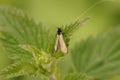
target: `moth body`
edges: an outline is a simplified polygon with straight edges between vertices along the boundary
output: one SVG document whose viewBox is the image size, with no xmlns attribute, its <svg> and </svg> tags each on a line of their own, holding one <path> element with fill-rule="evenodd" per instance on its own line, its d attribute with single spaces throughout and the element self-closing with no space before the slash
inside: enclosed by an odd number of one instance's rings
<svg viewBox="0 0 120 80">
<path fill-rule="evenodd" d="M 54 47 L 54 52 L 53 50 L 54 53 L 58 51 L 60 51 L 64 53 L 65 54 L 68 52 L 67 47 L 65 43 L 64 38 L 62 32 L 60 28 L 59 27 L 57 33 Z"/>
</svg>

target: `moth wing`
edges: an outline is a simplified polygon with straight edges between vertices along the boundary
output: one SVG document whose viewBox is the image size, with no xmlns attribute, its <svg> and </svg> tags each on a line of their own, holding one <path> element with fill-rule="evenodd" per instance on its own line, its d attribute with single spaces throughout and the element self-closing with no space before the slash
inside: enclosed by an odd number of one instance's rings
<svg viewBox="0 0 120 80">
<path fill-rule="evenodd" d="M 60 49 L 63 53 L 67 53 L 68 52 L 67 47 L 64 40 L 62 33 L 60 36 L 59 34 L 59 39 L 58 40 L 60 41 L 58 41 L 60 45 Z"/>
<path fill-rule="evenodd" d="M 57 34 L 54 46 L 54 48 L 53 52 L 55 53 L 58 49 L 60 47 L 59 44 L 59 36 Z"/>
</svg>

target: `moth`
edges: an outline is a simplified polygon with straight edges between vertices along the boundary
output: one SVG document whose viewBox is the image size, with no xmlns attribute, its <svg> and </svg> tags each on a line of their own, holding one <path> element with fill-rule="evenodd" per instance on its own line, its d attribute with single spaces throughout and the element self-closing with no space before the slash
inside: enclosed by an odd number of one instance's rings
<svg viewBox="0 0 120 80">
<path fill-rule="evenodd" d="M 68 50 L 64 40 L 63 34 L 61 28 L 58 28 L 58 30 L 56 36 L 54 47 L 53 51 L 54 53 L 58 51 L 60 51 L 64 53 L 65 54 L 67 54 Z"/>
</svg>

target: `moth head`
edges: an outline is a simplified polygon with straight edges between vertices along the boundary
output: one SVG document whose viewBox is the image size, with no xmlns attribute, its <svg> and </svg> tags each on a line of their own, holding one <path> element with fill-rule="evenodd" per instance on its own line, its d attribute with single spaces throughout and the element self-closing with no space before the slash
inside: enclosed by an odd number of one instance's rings
<svg viewBox="0 0 120 80">
<path fill-rule="evenodd" d="M 62 32 L 61 28 L 58 28 L 57 34 L 59 35 L 63 33 Z"/>
</svg>

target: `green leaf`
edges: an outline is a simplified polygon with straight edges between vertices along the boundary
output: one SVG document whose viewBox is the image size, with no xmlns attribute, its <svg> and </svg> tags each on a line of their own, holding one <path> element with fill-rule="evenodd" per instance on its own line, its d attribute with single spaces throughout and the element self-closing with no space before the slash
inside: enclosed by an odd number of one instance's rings
<svg viewBox="0 0 120 80">
<path fill-rule="evenodd" d="M 70 74 L 66 76 L 64 80 L 95 80 L 93 78 L 86 75 L 87 74 L 79 73 L 72 73 L 74 74 Z"/>
<path fill-rule="evenodd" d="M 113 29 L 111 30 L 106 33 L 99 35 L 95 37 L 90 37 L 87 39 L 80 42 L 75 45 L 75 46 L 71 51 L 72 54 L 71 55 L 74 65 L 76 69 L 76 71 L 81 72 L 87 73 L 88 74 L 98 79 L 99 79 L 103 78 L 102 79 L 110 77 L 116 75 L 120 74 L 120 32 L 119 34 L 120 27 L 116 29 Z"/>
<path fill-rule="evenodd" d="M 33 61 L 33 65 L 36 66 L 37 69 L 38 67 L 38 71 L 42 74 L 47 76 L 52 75 L 50 74 L 54 72 L 52 71 L 56 68 L 54 67 L 55 65 L 54 61 L 55 63 L 55 59 L 50 56 L 50 54 L 48 54 L 42 50 L 39 49 L 34 46 L 27 45 L 23 44 L 25 45 L 18 45 L 23 49 L 28 51 L 32 54 L 33 58 L 32 57 Z"/>
<path fill-rule="evenodd" d="M 26 75 L 30 74 L 28 75 L 33 74 L 34 70 L 31 64 L 25 63 L 16 63 L 11 65 L 10 65 L 4 69 L 0 72 L 0 77 L 7 78 L 17 77 L 20 76 Z"/>
<path fill-rule="evenodd" d="M 1 31 L 2 35 L 1 37 L 0 35 L 0 40 L 1 40 L 4 47 L 5 52 L 7 52 L 7 56 L 12 59 L 15 60 L 20 60 L 26 62 L 28 62 L 32 60 L 32 55 L 28 52 L 20 48 L 19 48 L 18 44 L 19 44 L 15 37 L 14 36 L 13 37 L 11 33 L 3 31 Z"/>
<path fill-rule="evenodd" d="M 35 46 L 40 49 L 42 48 L 45 52 L 52 52 L 51 45 L 53 45 L 53 37 L 51 33 L 48 29 L 48 28 L 44 26 L 40 23 L 40 24 L 35 23 L 34 20 L 29 17 L 24 13 L 20 10 L 13 8 L 4 6 L 0 6 L 0 27 L 3 38 L 2 36 L 1 39 L 7 53 L 8 53 L 13 56 L 10 58 L 15 59 L 16 59 L 24 61 L 26 60 L 27 61 L 31 60 L 31 54 L 28 54 L 30 53 L 24 50 L 22 50 L 17 46 L 20 44 L 27 44 Z"/>
<path fill-rule="evenodd" d="M 23 44 L 24 45 L 20 45 L 18 46 L 25 50 L 31 53 L 33 57 L 33 59 L 35 62 L 36 63 L 44 63 L 45 64 L 50 63 L 51 59 L 49 58 L 51 57 L 50 54 L 48 54 L 42 50 L 39 49 L 34 46 L 27 45 Z"/>
<path fill-rule="evenodd" d="M 12 64 L 7 67 L 0 72 L 0 77 L 3 78 L 10 78 L 22 76 L 27 76 L 27 75 L 36 77 L 39 76 L 40 78 L 48 78 L 46 76 L 50 74 L 49 71 L 48 73 L 46 68 L 45 70 L 42 66 L 38 65 L 40 66 L 34 64 L 34 62 L 27 63 L 25 62 L 21 63 L 23 62 L 18 62 L 13 64 Z M 45 79 L 41 79 L 43 80 Z"/>
<path fill-rule="evenodd" d="M 65 41 L 67 46 L 69 46 L 69 44 L 70 38 L 75 31 L 81 26 L 83 26 L 81 25 L 89 19 L 89 17 L 86 18 L 82 20 L 79 19 L 74 22 L 70 24 L 68 24 L 64 26 L 61 27 L 64 37 Z"/>
</svg>

